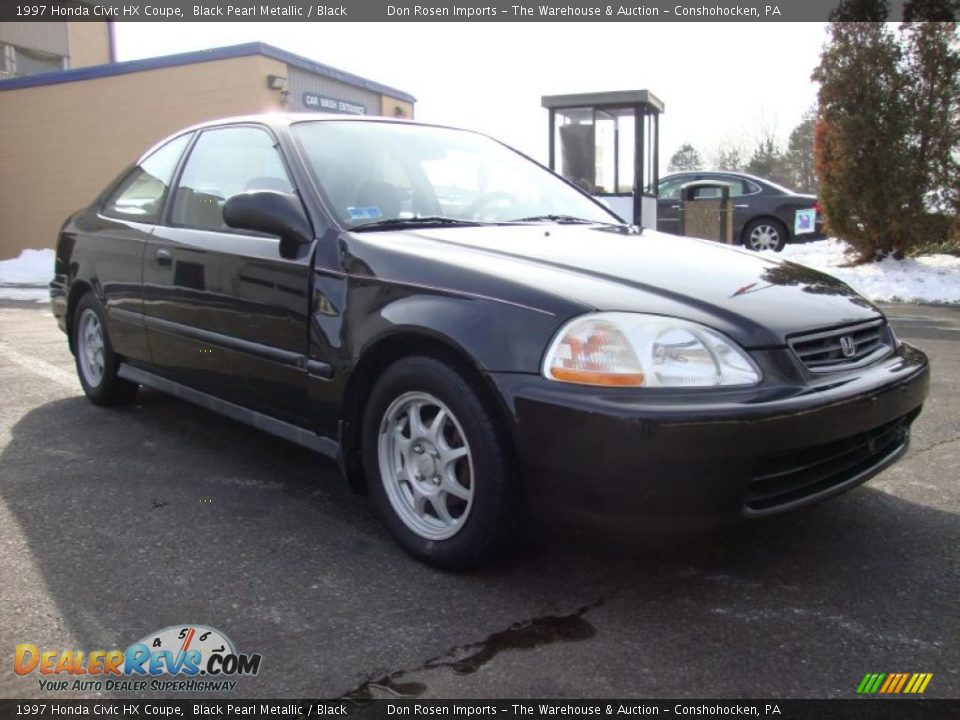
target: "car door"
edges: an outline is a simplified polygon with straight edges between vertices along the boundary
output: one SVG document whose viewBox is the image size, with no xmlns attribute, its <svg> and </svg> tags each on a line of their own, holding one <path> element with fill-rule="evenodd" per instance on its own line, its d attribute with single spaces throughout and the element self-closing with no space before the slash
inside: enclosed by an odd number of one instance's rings
<svg viewBox="0 0 960 720">
<path fill-rule="evenodd" d="M 182 155 L 193 135 L 185 134 L 172 139 L 146 156 L 111 189 L 96 212 L 91 212 L 88 221 L 83 223 L 83 243 L 88 250 L 83 257 L 95 259 L 96 266 L 82 269 L 81 274 L 87 276 L 97 286 L 106 307 L 108 331 L 114 350 L 128 359 L 148 361 L 150 357 L 143 321 L 142 263 L 146 245 L 160 218 L 170 183 Z"/>
<path fill-rule="evenodd" d="M 694 179 L 694 175 L 674 175 L 661 181 L 658 187 L 657 216 L 657 227 L 658 231 L 674 234 L 680 234 L 680 210 L 681 206 L 680 191 L 682 186 Z"/>
<path fill-rule="evenodd" d="M 167 213 L 168 224 L 157 228 L 148 244 L 144 265 L 144 286 L 147 334 L 155 367 L 162 374 L 185 385 L 290 422 L 306 423 L 306 365 L 310 276 L 310 252 L 302 253 L 298 260 L 280 257 L 279 238 L 230 228 L 223 223 L 223 205 L 232 195 L 253 190 L 294 191 L 293 183 L 274 136 L 265 126 L 239 125 L 203 129 L 192 146 L 182 168 Z"/>
</svg>

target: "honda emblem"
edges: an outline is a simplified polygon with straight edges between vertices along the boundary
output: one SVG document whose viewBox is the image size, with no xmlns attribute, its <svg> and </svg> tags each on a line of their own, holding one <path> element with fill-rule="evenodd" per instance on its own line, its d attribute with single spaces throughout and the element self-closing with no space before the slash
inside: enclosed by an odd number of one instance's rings
<svg viewBox="0 0 960 720">
<path fill-rule="evenodd" d="M 840 341 L 841 349 L 844 357 L 849 358 L 855 355 L 856 351 L 856 345 L 852 337 L 848 336 L 841 336 Z"/>
</svg>

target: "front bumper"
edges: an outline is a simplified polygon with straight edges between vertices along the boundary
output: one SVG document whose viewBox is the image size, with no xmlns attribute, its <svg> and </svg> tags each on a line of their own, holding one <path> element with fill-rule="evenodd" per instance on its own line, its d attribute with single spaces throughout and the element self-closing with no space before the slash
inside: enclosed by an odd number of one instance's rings
<svg viewBox="0 0 960 720">
<path fill-rule="evenodd" d="M 532 508 L 559 518 L 599 522 L 608 527 L 699 526 L 787 511 L 831 497 L 860 484 L 891 464 L 906 451 L 910 428 L 929 390 L 929 365 L 924 353 L 903 343 L 892 356 L 873 366 L 793 387 L 686 391 L 623 391 L 565 385 L 531 375 L 491 374 L 511 414 L 513 435 Z"/>
</svg>

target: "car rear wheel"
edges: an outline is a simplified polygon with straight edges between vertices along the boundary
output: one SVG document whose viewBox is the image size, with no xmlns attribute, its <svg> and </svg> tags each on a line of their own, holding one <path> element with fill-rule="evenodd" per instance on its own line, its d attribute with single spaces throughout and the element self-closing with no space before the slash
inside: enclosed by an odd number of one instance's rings
<svg viewBox="0 0 960 720">
<path fill-rule="evenodd" d="M 744 246 L 756 251 L 767 250 L 782 251 L 786 243 L 787 237 L 787 231 L 784 225 L 778 221 L 767 219 L 758 219 L 750 222 L 744 230 Z"/>
<path fill-rule="evenodd" d="M 409 357 L 396 362 L 380 378 L 370 396 L 364 420 L 363 451 L 365 476 L 376 510 L 395 539 L 415 558 L 445 569 L 465 569 L 492 558 L 516 532 L 518 511 L 517 493 L 508 473 L 508 455 L 494 418 L 468 379 L 448 364 L 429 357 Z"/>
<path fill-rule="evenodd" d="M 139 386 L 117 376 L 119 361 L 112 348 L 107 330 L 102 306 L 94 294 L 87 292 L 79 301 L 74 313 L 76 318 L 73 324 L 73 343 L 76 367 L 81 385 L 88 398 L 96 404 L 108 406 L 130 402 L 136 396 Z"/>
</svg>

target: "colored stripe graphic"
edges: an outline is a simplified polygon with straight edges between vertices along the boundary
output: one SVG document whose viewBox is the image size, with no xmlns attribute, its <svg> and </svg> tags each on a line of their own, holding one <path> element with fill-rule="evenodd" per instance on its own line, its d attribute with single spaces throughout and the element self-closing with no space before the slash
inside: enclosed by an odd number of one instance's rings
<svg viewBox="0 0 960 720">
<path fill-rule="evenodd" d="M 896 688 L 891 691 L 895 693 L 900 693 L 903 687 L 906 682 L 908 677 L 908 673 L 902 673 L 901 678 L 896 687 Z"/>
<path fill-rule="evenodd" d="M 855 691 L 859 694 L 920 694 L 924 693 L 933 676 L 933 673 L 866 673 Z"/>
<path fill-rule="evenodd" d="M 924 692 L 932 677 L 932 673 L 919 673 L 913 675 L 904 692 L 912 694 L 920 694 Z"/>
<path fill-rule="evenodd" d="M 886 675 L 882 673 L 867 673 L 864 677 L 857 689 L 857 693 L 864 694 L 872 694 L 876 692 Z"/>
</svg>

